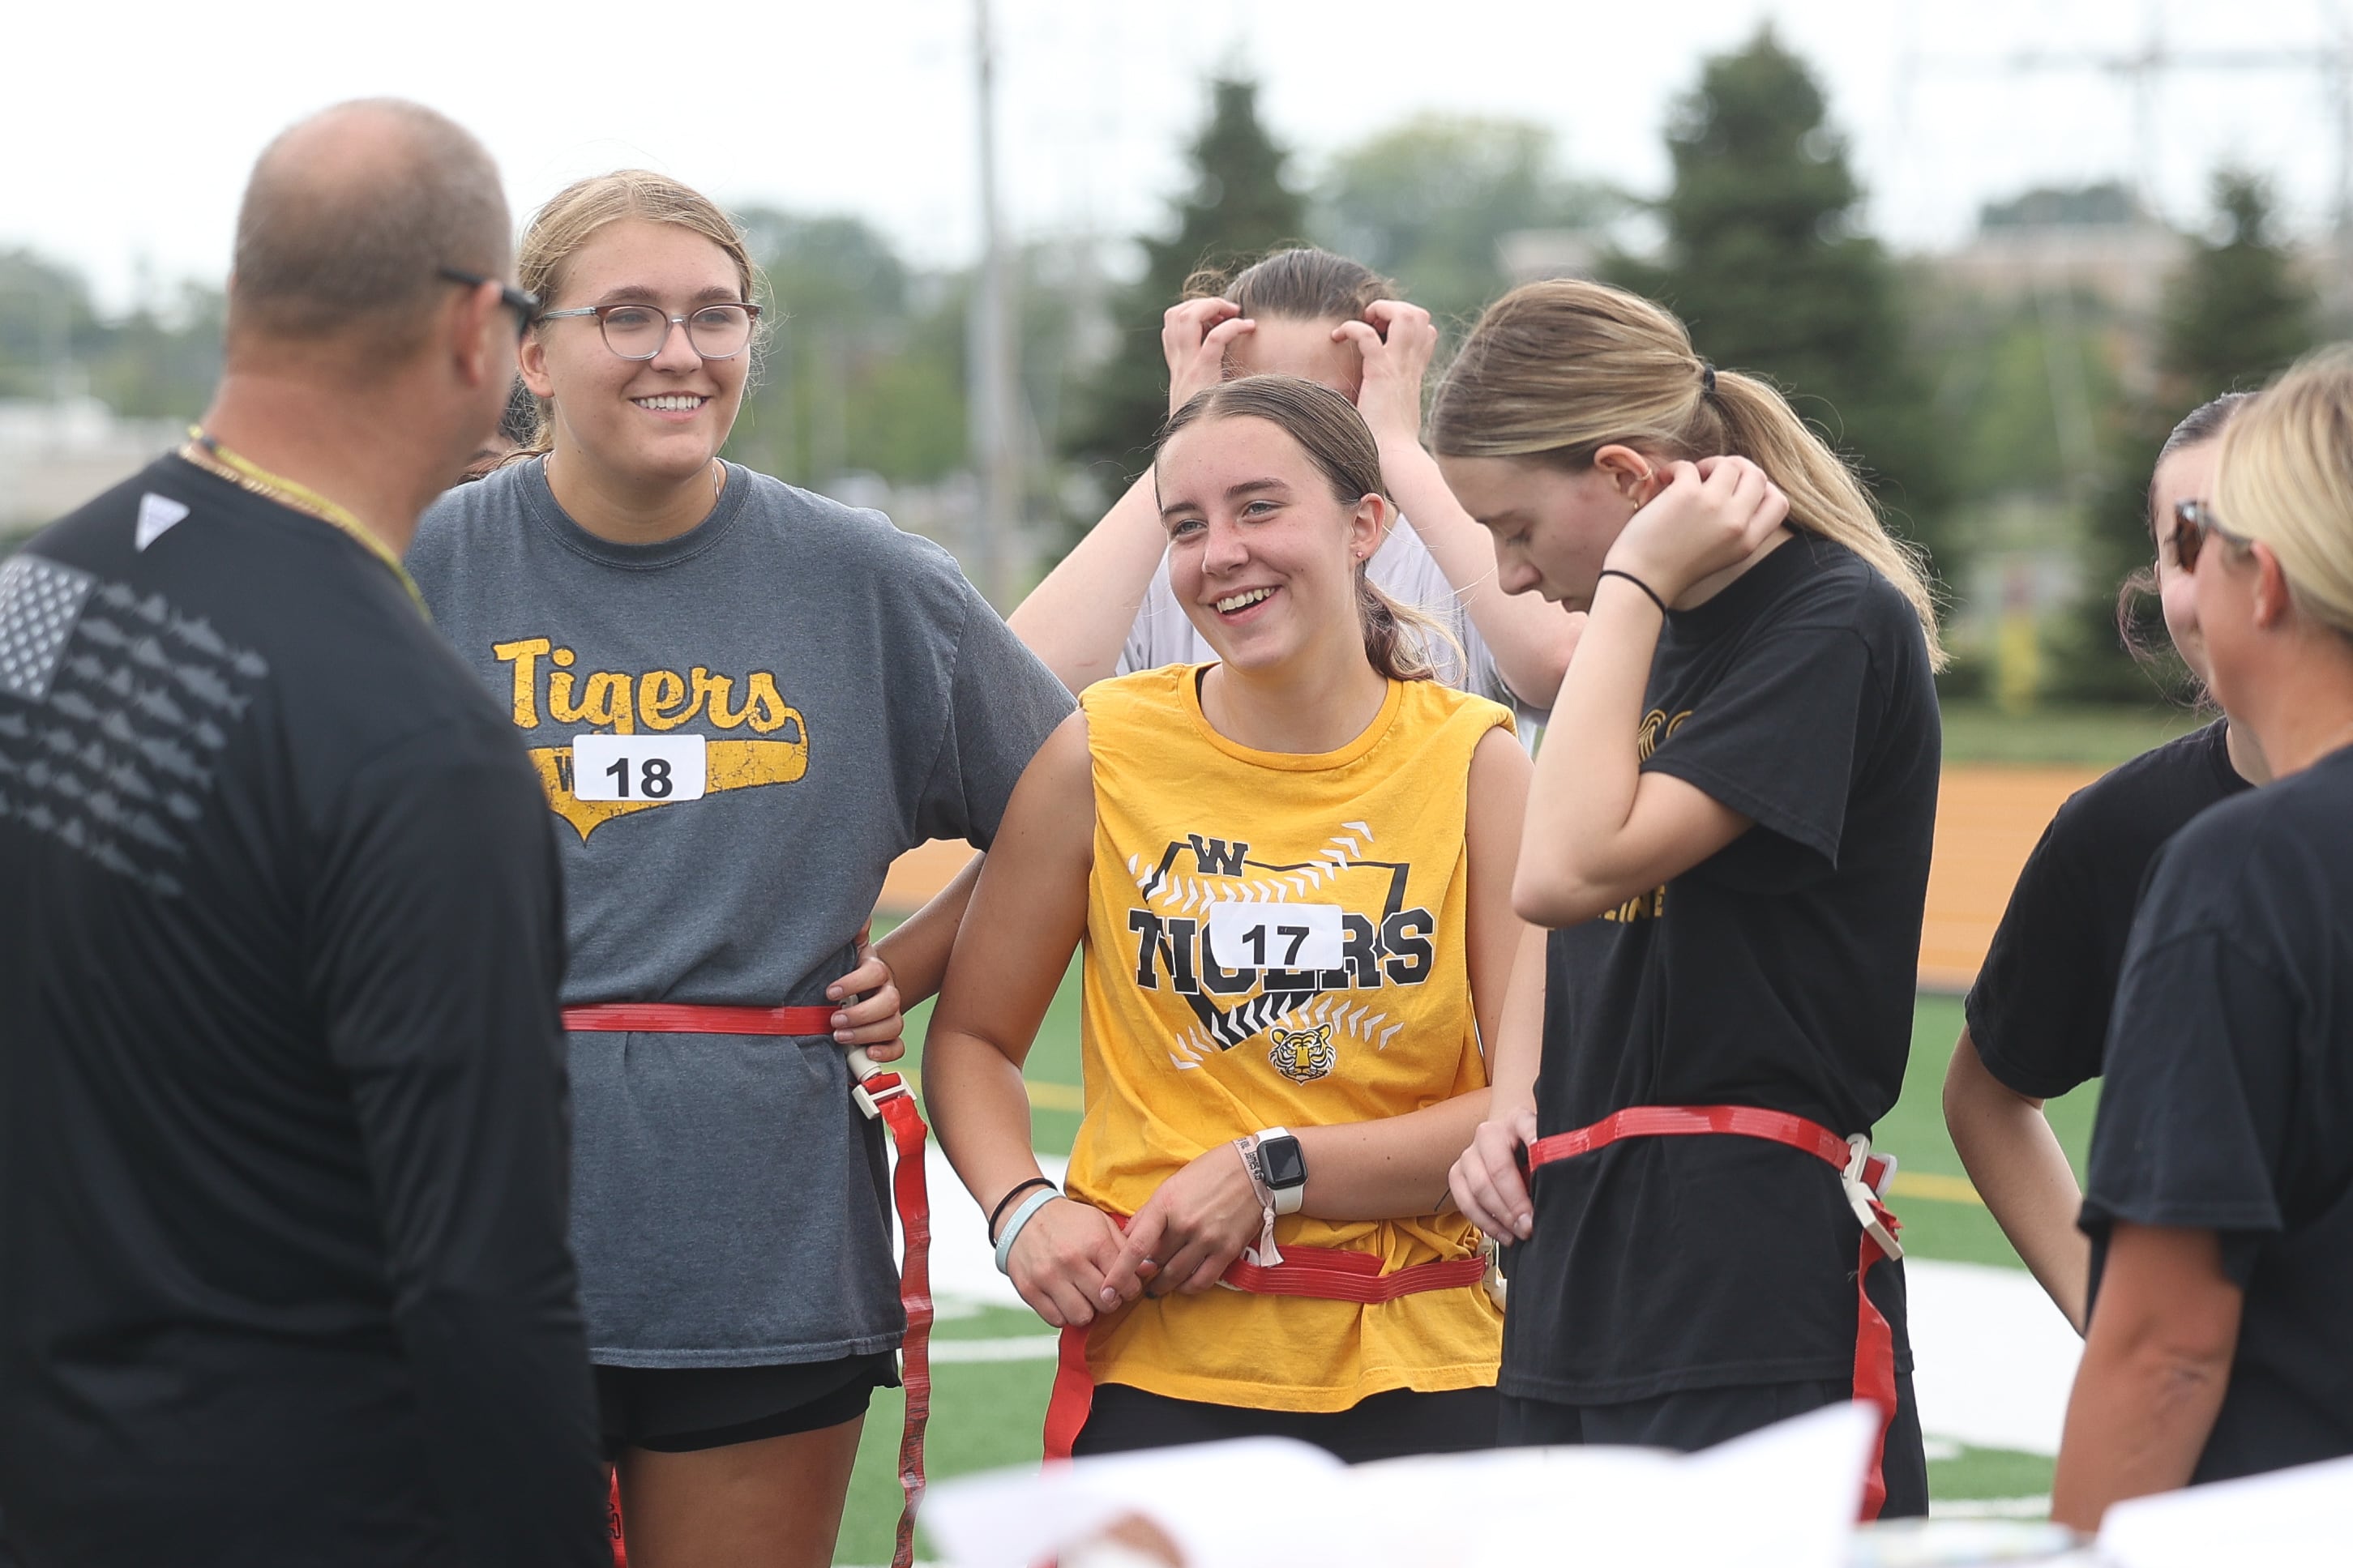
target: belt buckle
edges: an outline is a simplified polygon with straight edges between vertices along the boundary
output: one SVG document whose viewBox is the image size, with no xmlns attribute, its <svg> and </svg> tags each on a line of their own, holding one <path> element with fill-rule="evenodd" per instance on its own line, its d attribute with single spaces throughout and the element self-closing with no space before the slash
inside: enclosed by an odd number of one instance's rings
<svg viewBox="0 0 2353 1568">
<path fill-rule="evenodd" d="M 1901 1259 L 1905 1252 L 1885 1222 L 1879 1195 L 1863 1177 L 1872 1152 L 1868 1136 L 1855 1133 L 1846 1140 L 1851 1153 L 1841 1173 L 1841 1184 L 1852 1210 L 1883 1256 L 1891 1259 Z"/>
<path fill-rule="evenodd" d="M 854 1101 L 868 1119 L 878 1120 L 882 1118 L 882 1102 L 912 1095 L 902 1074 L 874 1061 L 862 1048 L 851 1047 L 844 1055 L 851 1079 L 851 1094 Z"/>
<path fill-rule="evenodd" d="M 1495 1237 L 1482 1237 L 1481 1250 L 1485 1263 L 1482 1284 L 1488 1298 L 1499 1312 L 1506 1310 L 1507 1281 L 1501 1266 L 1502 1245 Z"/>
</svg>

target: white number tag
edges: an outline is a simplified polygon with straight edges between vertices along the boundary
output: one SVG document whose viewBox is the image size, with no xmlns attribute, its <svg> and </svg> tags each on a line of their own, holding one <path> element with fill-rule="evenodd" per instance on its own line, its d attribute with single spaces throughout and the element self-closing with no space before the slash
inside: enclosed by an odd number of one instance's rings
<svg viewBox="0 0 2353 1568">
<path fill-rule="evenodd" d="M 1229 968 L 1250 967 L 1292 970 L 1327 970 L 1343 965 L 1343 910 L 1337 905 L 1276 902 L 1221 902 L 1211 907 L 1208 922 L 1208 942 L 1219 963 Z"/>
<path fill-rule="evenodd" d="M 706 740 L 702 734 L 620 735 L 577 734 L 573 742 L 574 797 L 584 802 L 662 802 L 696 800 L 704 795 L 706 784 Z"/>
</svg>

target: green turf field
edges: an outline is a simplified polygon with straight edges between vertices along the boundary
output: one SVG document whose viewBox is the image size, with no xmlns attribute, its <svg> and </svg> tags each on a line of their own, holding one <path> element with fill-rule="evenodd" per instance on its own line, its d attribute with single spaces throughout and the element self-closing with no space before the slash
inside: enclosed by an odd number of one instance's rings
<svg viewBox="0 0 2353 1568">
<path fill-rule="evenodd" d="M 1040 1422 L 1053 1367 L 1049 1360 L 945 1363 L 936 1365 L 928 1463 L 934 1478 L 1039 1458 Z M 1916 1006 L 1912 1062 L 1901 1103 L 1879 1129 L 1879 1144 L 1899 1153 L 1902 1173 L 1948 1179 L 1926 1186 L 1947 1189 L 1963 1172 L 1943 1128 L 1938 1089 L 1962 1016 L 1958 998 L 1923 994 Z M 887 1563 L 899 1504 L 894 1466 L 902 1408 L 895 1390 L 877 1395 L 866 1428 L 836 1562 L 850 1564 Z M 1929 1198 L 1900 1189 L 1894 1205 L 1903 1216 L 1906 1248 L 1922 1257 L 2016 1267 L 2018 1261 L 1989 1214 L 1976 1203 Z M 2035 1455 L 1931 1445 L 1931 1489 L 1936 1500 L 2008 1500 L 2048 1494 L 2052 1462 Z M 1074 964 L 1032 1054 L 1028 1073 L 1034 1083 L 1075 1087 L 1079 1080 L 1077 981 Z M 1027 1312 L 993 1310 L 941 1322 L 937 1338 L 1000 1340 L 1051 1332 Z M 2094 1102 L 2089 1091 L 2052 1104 L 2051 1118 L 2080 1169 Z M 1035 1123 L 1039 1148 L 1067 1152 L 1078 1122 L 1075 1114 L 1040 1110 Z M 926 1005 L 910 1018 L 911 1056 L 919 1058 Z"/>
</svg>

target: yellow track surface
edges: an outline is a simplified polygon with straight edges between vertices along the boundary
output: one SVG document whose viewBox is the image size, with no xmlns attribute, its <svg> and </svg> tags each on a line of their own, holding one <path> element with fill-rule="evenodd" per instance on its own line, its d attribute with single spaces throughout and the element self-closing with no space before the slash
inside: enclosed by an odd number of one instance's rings
<svg viewBox="0 0 2353 1568">
<path fill-rule="evenodd" d="M 2071 794 L 2100 775 L 2095 767 L 1950 767 L 1942 775 L 1935 846 L 1920 955 L 1919 984 L 1933 990 L 1964 990 L 1977 972 L 2022 864 L 2058 806 Z M 973 854 L 967 845 L 935 840 L 911 852 L 892 866 L 881 897 L 881 909 L 892 915 L 909 913 L 943 887 Z"/>
</svg>

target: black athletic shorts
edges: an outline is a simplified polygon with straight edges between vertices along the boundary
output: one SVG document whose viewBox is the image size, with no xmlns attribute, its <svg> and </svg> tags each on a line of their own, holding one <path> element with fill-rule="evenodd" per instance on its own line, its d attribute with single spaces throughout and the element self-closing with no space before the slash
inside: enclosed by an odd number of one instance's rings
<svg viewBox="0 0 2353 1568">
<path fill-rule="evenodd" d="M 1690 1453 L 1854 1396 L 1851 1380 L 1704 1389 L 1617 1404 L 1575 1405 L 1502 1395 L 1499 1442 L 1504 1447 L 1585 1444 L 1652 1447 Z M 1887 1493 L 1881 1518 L 1926 1516 L 1928 1500 L 1926 1456 L 1911 1374 L 1897 1376 L 1898 1405 L 1886 1435 L 1882 1469 Z"/>
<path fill-rule="evenodd" d="M 1497 1394 L 1493 1387 L 1428 1393 L 1402 1389 L 1377 1394 L 1343 1411 L 1328 1413 L 1282 1412 L 1180 1400 L 1151 1394 L 1127 1385 L 1110 1384 L 1096 1386 L 1088 1419 L 1073 1441 L 1073 1458 L 1253 1436 L 1282 1436 L 1308 1442 L 1351 1464 L 1407 1456 L 1487 1449 L 1497 1446 Z"/>
<path fill-rule="evenodd" d="M 597 1365 L 594 1369 L 604 1452 L 609 1460 L 629 1447 L 664 1453 L 691 1452 L 837 1426 L 864 1415 L 873 1388 L 899 1385 L 894 1352 L 885 1352 L 824 1362 L 780 1365 L 709 1368 L 645 1368 Z"/>
</svg>

